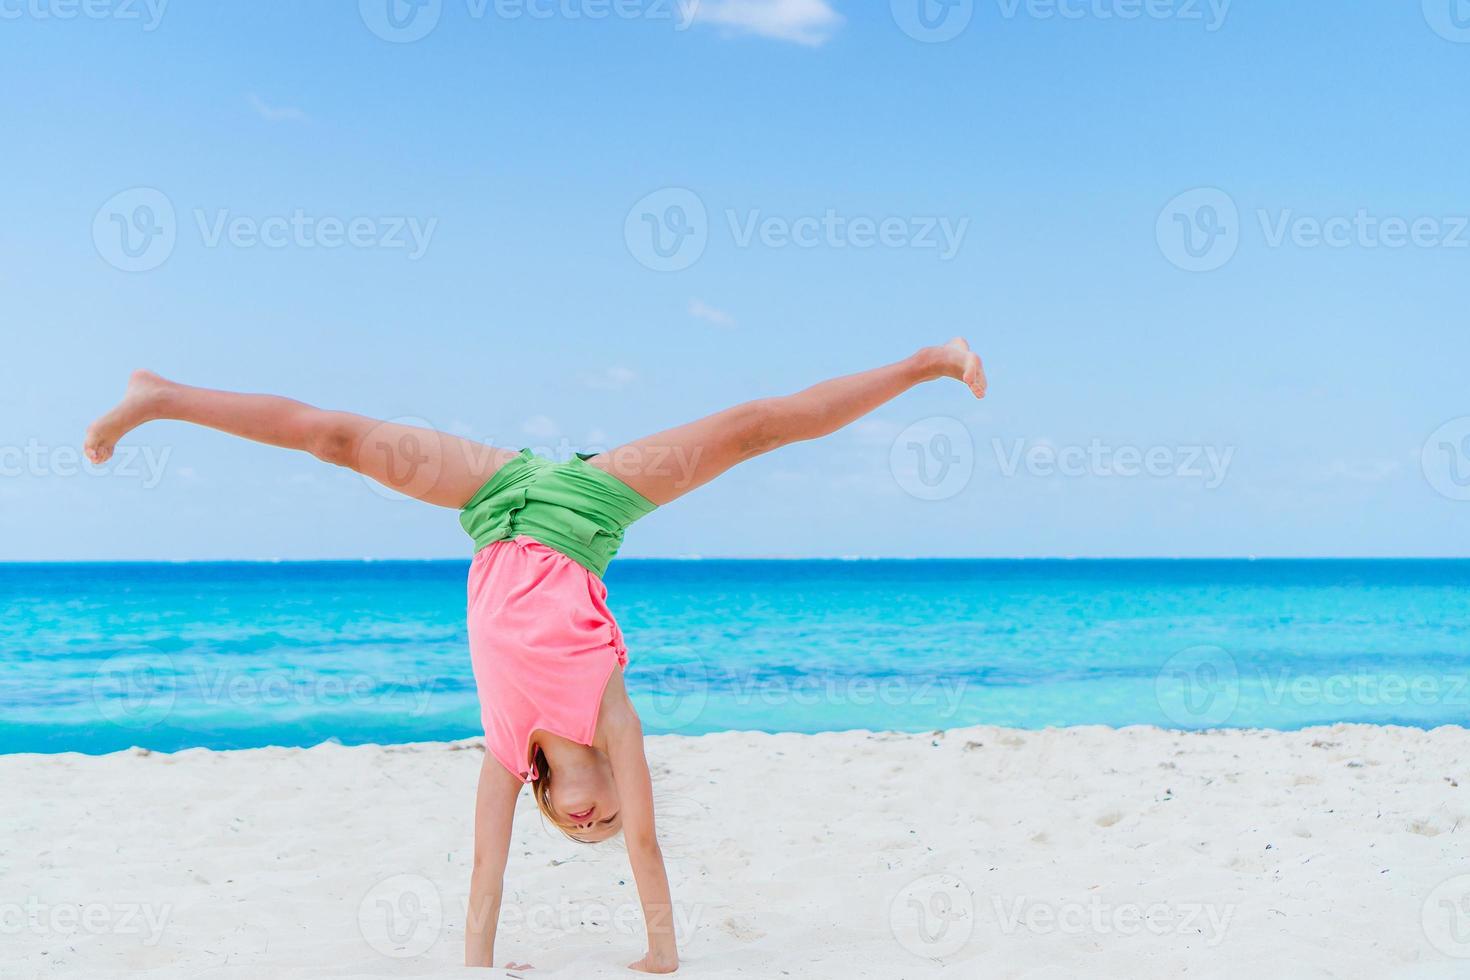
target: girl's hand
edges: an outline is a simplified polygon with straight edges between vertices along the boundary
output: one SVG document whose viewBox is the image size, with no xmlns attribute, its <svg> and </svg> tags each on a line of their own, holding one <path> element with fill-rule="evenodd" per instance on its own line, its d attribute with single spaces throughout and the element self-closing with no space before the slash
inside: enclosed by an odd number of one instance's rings
<svg viewBox="0 0 1470 980">
<path fill-rule="evenodd" d="M 652 974 L 667 974 L 675 972 L 678 967 L 677 955 L 657 956 L 650 951 L 642 959 L 629 965 L 629 969 Z"/>
</svg>

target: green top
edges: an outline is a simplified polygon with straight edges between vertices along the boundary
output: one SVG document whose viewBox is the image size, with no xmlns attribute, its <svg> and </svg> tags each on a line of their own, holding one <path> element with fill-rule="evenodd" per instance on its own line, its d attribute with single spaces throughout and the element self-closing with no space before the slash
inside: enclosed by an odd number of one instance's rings
<svg viewBox="0 0 1470 980">
<path fill-rule="evenodd" d="M 464 530 L 474 539 L 476 551 L 494 542 L 525 535 L 571 558 L 601 577 L 622 543 L 625 528 L 657 507 L 615 476 L 585 462 L 592 456 L 581 454 L 564 462 L 554 462 L 525 450 L 501 467 L 462 508 L 460 520 Z"/>
</svg>

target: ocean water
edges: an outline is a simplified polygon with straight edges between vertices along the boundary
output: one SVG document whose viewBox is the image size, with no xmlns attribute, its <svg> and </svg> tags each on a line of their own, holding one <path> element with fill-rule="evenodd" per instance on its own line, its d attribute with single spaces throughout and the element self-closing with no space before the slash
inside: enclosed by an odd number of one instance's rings
<svg viewBox="0 0 1470 980">
<path fill-rule="evenodd" d="M 629 688 L 650 733 L 749 729 L 806 732 L 860 728 L 918 731 L 983 723 L 1025 727 L 1083 724 L 1295 728 L 1338 720 L 1421 726 L 1470 723 L 1470 561 L 994 561 L 990 560 L 676 561 L 622 559 L 608 571 L 609 599 L 630 644 Z M 136 745 L 162 750 L 449 739 L 479 734 L 478 714 L 463 622 L 466 561 L 364 563 L 0 564 L 0 752 L 110 752 Z"/>
</svg>

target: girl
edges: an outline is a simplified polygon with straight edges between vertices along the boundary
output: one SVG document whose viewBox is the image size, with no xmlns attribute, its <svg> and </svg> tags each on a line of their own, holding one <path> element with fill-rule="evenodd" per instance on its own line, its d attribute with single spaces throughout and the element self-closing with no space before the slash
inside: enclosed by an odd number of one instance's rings
<svg viewBox="0 0 1470 980">
<path fill-rule="evenodd" d="M 656 834 L 651 785 L 639 720 L 624 688 L 625 647 L 600 578 L 633 521 L 711 480 L 741 461 L 793 442 L 828 435 L 922 382 L 948 377 L 963 381 L 978 398 L 987 391 L 981 361 L 961 338 L 890 365 L 824 382 L 790 396 L 752 401 L 597 455 L 552 462 L 524 450 L 518 454 L 425 429 L 324 410 L 281 397 L 207 390 L 174 383 L 146 371 L 134 372 L 122 402 L 88 428 L 84 450 L 94 464 L 106 462 L 120 437 L 148 420 L 187 421 L 266 444 L 302 450 L 428 503 L 456 509 L 476 548 L 468 579 L 468 633 L 487 746 L 476 798 L 473 866 L 465 940 L 466 965 L 491 966 L 516 797 L 526 782 L 542 815 L 575 841 L 596 842 L 623 833 L 645 920 L 649 946 L 633 970 L 669 974 L 678 964 L 668 883 Z"/>
</svg>

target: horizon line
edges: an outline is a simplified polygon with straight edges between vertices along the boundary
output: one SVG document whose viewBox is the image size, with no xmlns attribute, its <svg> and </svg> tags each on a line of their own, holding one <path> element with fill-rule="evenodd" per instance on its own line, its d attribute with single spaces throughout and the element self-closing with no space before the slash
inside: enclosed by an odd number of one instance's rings
<svg viewBox="0 0 1470 980">
<path fill-rule="evenodd" d="M 1401 556 L 1371 555 L 1327 556 L 1319 555 L 1043 555 L 984 555 L 962 556 L 923 555 L 909 556 L 798 556 L 778 555 L 705 555 L 623 556 L 615 560 L 619 563 L 638 562 L 769 562 L 773 561 L 850 563 L 892 561 L 896 562 L 939 561 L 965 562 L 1002 561 L 1104 562 L 1181 561 L 1279 562 L 1298 561 L 1468 561 L 1470 556 L 1405 555 Z M 471 557 L 318 558 L 197 558 L 177 559 L 155 558 L 51 559 L 0 559 L 0 567 L 56 565 L 135 565 L 248 564 L 271 565 L 294 564 L 328 564 L 453 563 L 470 562 Z"/>
</svg>

